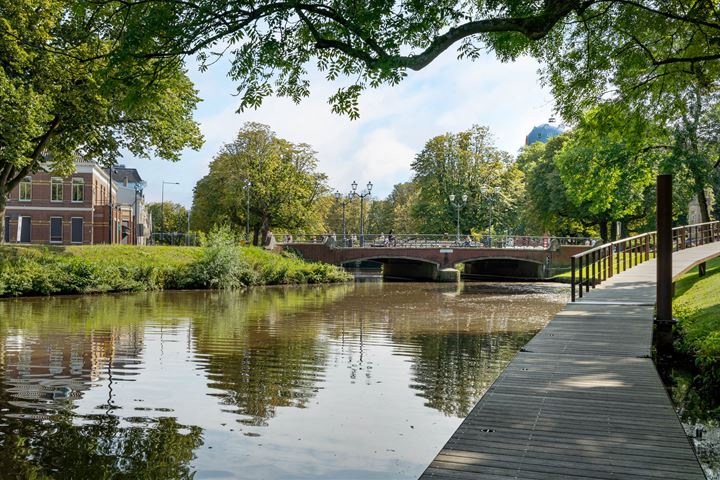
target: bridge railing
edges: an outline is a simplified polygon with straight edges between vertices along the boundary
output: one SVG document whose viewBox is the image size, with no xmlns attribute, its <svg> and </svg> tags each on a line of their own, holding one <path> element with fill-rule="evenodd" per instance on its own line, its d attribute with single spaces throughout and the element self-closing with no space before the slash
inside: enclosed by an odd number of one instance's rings
<svg viewBox="0 0 720 480">
<path fill-rule="evenodd" d="M 592 288 L 618 273 L 655 257 L 657 250 L 657 243 L 656 232 L 653 231 L 597 246 L 577 254 L 571 257 L 571 301 L 575 301 L 576 297 L 583 298 L 583 290 L 586 294 Z M 709 222 L 677 227 L 673 228 L 673 252 L 711 242 L 720 241 L 720 221 Z"/>
<path fill-rule="evenodd" d="M 597 239 L 585 237 L 551 237 L 529 236 L 487 235 L 460 236 L 445 234 L 367 234 L 360 236 L 352 233 L 345 236 L 333 234 L 289 234 L 276 237 L 278 243 L 290 245 L 296 243 L 327 244 L 335 248 L 442 248 L 472 248 L 555 249 L 562 245 L 592 246 L 596 243 Z"/>
</svg>

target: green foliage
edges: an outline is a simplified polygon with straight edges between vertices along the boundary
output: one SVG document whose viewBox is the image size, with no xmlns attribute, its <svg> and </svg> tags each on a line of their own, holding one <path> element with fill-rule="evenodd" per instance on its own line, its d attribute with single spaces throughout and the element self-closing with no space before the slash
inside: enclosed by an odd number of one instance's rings
<svg viewBox="0 0 720 480">
<path fill-rule="evenodd" d="M 212 230 L 205 240 L 202 253 L 198 260 L 189 265 L 188 272 L 188 286 L 199 288 L 222 288 L 233 289 L 256 284 L 259 280 L 256 273 L 242 257 L 239 239 L 234 236 L 228 227 L 221 226 Z M 270 283 L 278 283 L 271 280 Z"/>
<path fill-rule="evenodd" d="M 412 215 L 417 223 L 421 233 L 455 232 L 456 226 L 456 210 L 449 198 L 450 194 L 456 196 L 455 203 L 462 202 L 461 198 L 464 193 L 468 196 L 467 204 L 461 212 L 460 231 L 483 230 L 489 226 L 491 214 L 495 231 L 514 227 L 523 188 L 523 175 L 508 154 L 497 149 L 487 127 L 474 126 L 469 130 L 455 134 L 447 134 L 435 137 L 427 142 L 412 164 L 415 174 L 413 181 L 417 190 L 417 199 L 412 208 Z"/>
<path fill-rule="evenodd" d="M 121 418 L 111 415 L 100 415 L 76 424 L 70 415 L 62 413 L 53 417 L 51 422 L 32 422 L 15 419 L 9 421 L 12 425 L 8 430 L 10 434 L 4 439 L 0 462 L 4 472 L 3 479 L 54 479 L 59 471 L 66 478 L 135 479 L 141 478 L 150 479 L 170 478 L 177 479 L 192 479 L 194 475 L 190 465 L 194 457 L 194 450 L 202 445 L 202 429 L 196 426 L 179 425 L 174 418 L 160 418 L 142 426 L 122 426 Z"/>
<path fill-rule="evenodd" d="M 342 269 L 333 266 L 307 262 L 289 255 L 282 255 L 252 247 L 242 247 L 226 229 L 220 229 L 208 236 L 207 244 L 202 247 L 141 247 L 117 245 L 56 248 L 14 247 L 0 247 L 0 296 L 75 294 L 193 288 L 238 288 L 249 285 L 319 283 L 348 281 L 349 277 Z"/>
<path fill-rule="evenodd" d="M 188 211 L 183 205 L 166 201 L 163 206 L 161 202 L 147 203 L 146 208 L 153 220 L 153 233 L 159 233 L 161 229 L 165 232 L 186 232 L 188 227 Z"/>
<path fill-rule="evenodd" d="M 678 338 L 676 345 L 678 349 L 694 358 L 699 373 L 696 381 L 702 390 L 712 398 L 716 399 L 720 398 L 720 301 L 717 294 L 720 290 L 720 258 L 708 263 L 705 277 L 698 277 L 696 268 L 679 279 L 676 284 L 676 295 L 673 307 L 673 315 L 677 317 L 679 321 L 677 328 Z"/>
<path fill-rule="evenodd" d="M 66 175 L 74 171 L 74 161 L 80 155 L 107 165 L 113 163 L 124 149 L 137 156 L 178 160 L 183 148 L 199 148 L 203 140 L 198 127 L 191 117 L 199 99 L 177 55 L 160 60 L 113 56 L 111 52 L 119 40 L 123 19 L 110 8 L 90 9 L 81 1 L 39 0 L 18 1 L 0 0 L 0 111 L 5 112 L 0 123 L 0 173 L 0 215 L 4 209 L 4 197 L 23 177 L 40 169 L 41 162 L 48 161 L 50 170 Z"/>
<path fill-rule="evenodd" d="M 638 104 L 653 105 L 669 84 L 683 84 L 694 75 L 709 82 L 717 78 L 720 48 L 716 40 L 720 29 L 714 1 L 662 0 L 613 1 L 595 0 L 539 1 L 505 0 L 466 2 L 447 0 L 431 2 L 337 0 L 330 2 L 282 2 L 263 0 L 243 3 L 241 9 L 231 0 L 177 3 L 164 0 L 150 0 L 142 2 L 117 2 L 118 17 L 123 17 L 125 37 L 119 48 L 121 53 L 160 56 L 177 53 L 198 54 L 202 69 L 208 68 L 224 52 L 230 52 L 230 76 L 237 81 L 242 108 L 256 108 L 267 95 L 287 96 L 297 102 L 309 94 L 308 64 L 313 64 L 329 80 L 350 79 L 329 98 L 332 110 L 358 116 L 358 97 L 364 89 L 384 84 L 397 85 L 409 70 L 421 70 L 448 49 L 456 48 L 460 58 L 478 59 L 489 51 L 505 62 L 528 53 L 546 61 L 544 79 L 552 85 L 559 108 L 567 119 L 576 117 L 608 92 Z M 218 21 L 217 12 L 232 12 Z"/>
<path fill-rule="evenodd" d="M 236 226 L 238 230 L 244 229 L 247 219 L 247 203 L 249 197 L 250 223 L 254 230 L 263 234 L 263 238 L 273 228 L 295 230 L 318 222 L 319 216 L 314 207 L 320 195 L 327 190 L 325 175 L 316 171 L 317 163 L 314 152 L 307 144 L 294 144 L 279 138 L 265 125 L 247 122 L 240 131 L 235 141 L 225 145 L 210 164 L 210 173 L 198 182 L 194 192 L 193 217 L 207 217 L 199 224 L 205 229 L 225 220 Z"/>
</svg>

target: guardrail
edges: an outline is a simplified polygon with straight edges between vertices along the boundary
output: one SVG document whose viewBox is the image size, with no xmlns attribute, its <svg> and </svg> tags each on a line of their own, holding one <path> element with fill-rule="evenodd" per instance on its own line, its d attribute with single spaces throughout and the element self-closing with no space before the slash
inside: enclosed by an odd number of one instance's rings
<svg viewBox="0 0 720 480">
<path fill-rule="evenodd" d="M 571 302 L 576 301 L 576 286 L 579 286 L 577 297 L 583 298 L 583 288 L 587 293 L 592 288 L 618 273 L 653 258 L 657 251 L 657 241 L 656 232 L 654 231 L 597 246 L 575 255 L 571 257 Z M 709 222 L 677 227 L 673 228 L 672 252 L 720 240 L 720 221 Z"/>
<path fill-rule="evenodd" d="M 597 239 L 586 237 L 549 237 L 527 236 L 491 235 L 477 236 L 462 236 L 458 239 L 456 235 L 442 234 L 399 234 L 395 235 L 373 234 L 366 234 L 362 237 L 354 234 L 343 236 L 328 234 L 288 234 L 276 236 L 276 241 L 281 244 L 290 245 L 299 243 L 328 244 L 335 248 L 356 248 L 360 247 L 395 248 L 473 248 L 554 249 L 562 245 L 584 245 L 591 246 L 596 243 Z"/>
</svg>

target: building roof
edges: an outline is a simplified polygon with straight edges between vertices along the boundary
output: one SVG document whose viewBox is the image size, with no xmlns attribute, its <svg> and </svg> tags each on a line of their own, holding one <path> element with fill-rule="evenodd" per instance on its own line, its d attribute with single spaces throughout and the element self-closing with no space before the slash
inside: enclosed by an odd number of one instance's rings
<svg viewBox="0 0 720 480">
<path fill-rule="evenodd" d="M 139 183 L 143 181 L 138 172 L 136 168 L 129 168 L 122 164 L 119 164 L 112 167 L 113 173 L 112 171 L 113 180 L 118 182 L 122 182 L 126 177 L 127 179 L 128 183 Z"/>
<path fill-rule="evenodd" d="M 562 133 L 562 130 L 556 126 L 545 123 L 534 127 L 531 131 L 526 138 L 525 144 L 528 145 L 538 142 L 546 143 L 549 139 L 559 135 Z"/>
</svg>

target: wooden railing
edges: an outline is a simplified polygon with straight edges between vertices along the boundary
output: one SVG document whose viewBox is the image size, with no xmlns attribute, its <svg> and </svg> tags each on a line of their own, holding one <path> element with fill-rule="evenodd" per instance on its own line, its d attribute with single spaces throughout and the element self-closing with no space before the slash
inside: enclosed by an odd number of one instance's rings
<svg viewBox="0 0 720 480">
<path fill-rule="evenodd" d="M 656 232 L 649 232 L 609 243 L 603 244 L 582 252 L 571 257 L 571 301 L 575 301 L 576 297 L 583 298 L 583 289 L 586 293 L 592 288 L 618 273 L 655 257 L 657 248 Z M 680 250 L 720 240 L 720 221 L 715 221 L 673 228 L 673 251 Z"/>
</svg>

